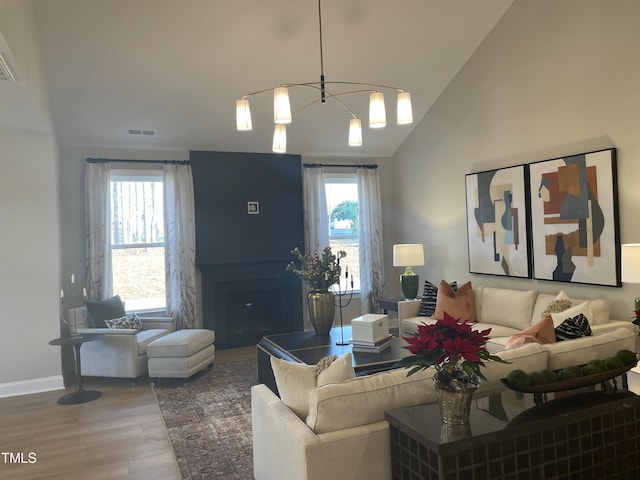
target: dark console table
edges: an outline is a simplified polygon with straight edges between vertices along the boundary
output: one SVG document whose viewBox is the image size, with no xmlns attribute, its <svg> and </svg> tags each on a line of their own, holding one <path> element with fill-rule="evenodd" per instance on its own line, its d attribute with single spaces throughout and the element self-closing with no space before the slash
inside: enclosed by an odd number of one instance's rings
<svg viewBox="0 0 640 480">
<path fill-rule="evenodd" d="M 482 410 L 472 407 L 469 430 L 445 426 L 441 423 L 437 404 L 391 410 L 385 414 L 390 426 L 390 434 L 393 480 L 419 480 L 544 479 L 640 479 L 640 397 L 628 391 L 610 392 L 599 391 L 578 394 L 555 400 L 522 411 L 507 420 L 501 420 Z"/>
<path fill-rule="evenodd" d="M 270 362 L 272 356 L 290 361 L 312 365 L 316 364 L 321 358 L 334 354 L 340 356 L 352 351 L 352 345 L 336 345 L 343 337 L 347 342 L 351 337 L 351 326 L 345 326 L 342 333 L 340 327 L 333 328 L 328 335 L 317 335 L 314 331 L 297 332 L 264 336 L 257 346 L 258 379 L 277 394 L 277 389 Z M 363 375 L 391 369 L 403 357 L 409 355 L 409 351 L 402 347 L 407 344 L 403 339 L 394 337 L 389 348 L 377 353 L 353 352 L 353 366 L 357 375 Z"/>
</svg>

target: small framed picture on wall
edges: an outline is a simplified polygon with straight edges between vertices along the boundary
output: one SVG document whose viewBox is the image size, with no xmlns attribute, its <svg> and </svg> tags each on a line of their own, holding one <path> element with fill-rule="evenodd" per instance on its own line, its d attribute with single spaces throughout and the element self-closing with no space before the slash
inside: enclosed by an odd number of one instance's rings
<svg viewBox="0 0 640 480">
<path fill-rule="evenodd" d="M 247 204 L 247 213 L 251 215 L 259 214 L 259 202 L 255 201 L 249 201 Z"/>
</svg>

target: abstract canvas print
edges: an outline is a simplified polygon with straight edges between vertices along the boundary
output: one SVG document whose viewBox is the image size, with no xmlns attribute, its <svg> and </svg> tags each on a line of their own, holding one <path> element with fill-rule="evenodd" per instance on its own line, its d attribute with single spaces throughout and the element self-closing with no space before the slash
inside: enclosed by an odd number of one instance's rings
<svg viewBox="0 0 640 480">
<path fill-rule="evenodd" d="M 469 261 L 469 272 L 478 273 L 527 278 L 531 277 L 527 223 L 528 179 L 526 165 L 512 167 L 465 175 L 466 188 Z"/>
<path fill-rule="evenodd" d="M 534 278 L 557 281 L 615 286 L 620 286 L 619 233 L 617 205 L 616 164 L 615 148 L 550 160 L 530 164 L 530 188 L 531 196 L 532 242 Z"/>
</svg>

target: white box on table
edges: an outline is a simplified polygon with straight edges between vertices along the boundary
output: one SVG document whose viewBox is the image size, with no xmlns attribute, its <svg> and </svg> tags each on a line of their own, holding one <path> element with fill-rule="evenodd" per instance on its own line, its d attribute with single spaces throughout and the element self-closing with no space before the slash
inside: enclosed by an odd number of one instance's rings
<svg viewBox="0 0 640 480">
<path fill-rule="evenodd" d="M 360 341 L 373 342 L 389 334 L 389 326 L 388 315 L 384 314 L 366 314 L 355 318 L 351 320 L 352 332 L 352 339 L 355 341 Z"/>
</svg>

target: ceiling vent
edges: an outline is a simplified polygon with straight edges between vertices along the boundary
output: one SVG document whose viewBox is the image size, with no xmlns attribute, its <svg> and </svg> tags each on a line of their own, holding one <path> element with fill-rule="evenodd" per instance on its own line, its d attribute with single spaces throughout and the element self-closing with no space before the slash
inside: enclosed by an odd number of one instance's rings
<svg viewBox="0 0 640 480">
<path fill-rule="evenodd" d="M 16 77 L 10 69 L 2 54 L 0 52 L 0 81 L 16 82 Z"/>
<path fill-rule="evenodd" d="M 128 135 L 134 136 L 155 137 L 157 133 L 157 130 L 153 129 L 128 129 L 127 131 Z"/>
</svg>

